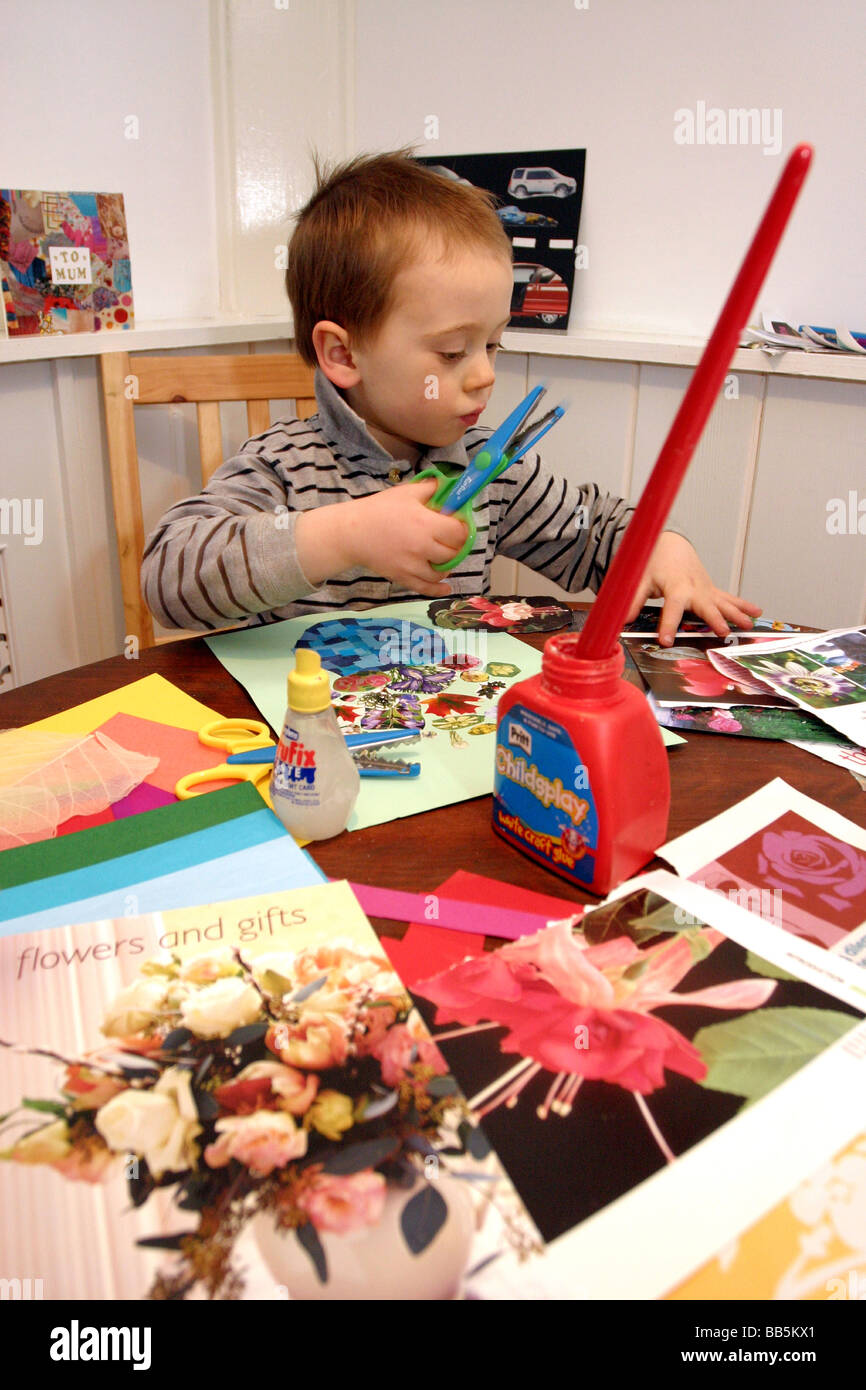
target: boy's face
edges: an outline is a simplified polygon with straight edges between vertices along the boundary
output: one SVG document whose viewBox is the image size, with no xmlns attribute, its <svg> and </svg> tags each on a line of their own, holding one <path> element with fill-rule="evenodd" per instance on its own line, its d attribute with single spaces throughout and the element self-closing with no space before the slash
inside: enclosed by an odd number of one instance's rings
<svg viewBox="0 0 866 1390">
<path fill-rule="evenodd" d="M 433 246 L 397 274 L 391 308 L 375 335 L 362 346 L 353 346 L 352 356 L 361 379 L 345 393 L 353 409 L 364 419 L 371 434 L 395 457 L 416 461 L 420 446 L 446 446 L 457 441 L 477 421 L 490 396 L 495 379 L 494 364 L 499 337 L 509 321 L 513 271 L 505 257 L 480 249 L 468 249 L 443 257 L 441 247 Z"/>
</svg>

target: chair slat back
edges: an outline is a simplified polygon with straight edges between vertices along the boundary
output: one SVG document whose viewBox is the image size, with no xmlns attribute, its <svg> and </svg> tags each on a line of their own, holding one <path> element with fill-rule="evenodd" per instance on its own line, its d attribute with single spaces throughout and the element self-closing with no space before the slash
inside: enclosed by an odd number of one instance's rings
<svg viewBox="0 0 866 1390">
<path fill-rule="evenodd" d="M 224 458 L 219 404 L 224 401 L 245 401 L 250 437 L 264 432 L 271 425 L 270 400 L 294 399 L 298 418 L 306 419 L 315 413 L 314 372 L 295 354 L 228 355 L 183 357 L 119 352 L 102 355 L 101 364 L 105 415 L 126 632 L 137 637 L 142 647 L 170 639 L 154 637 L 153 620 L 140 592 L 140 568 L 145 536 L 134 414 L 136 407 L 190 402 L 196 405 L 202 485 L 206 485 Z"/>
</svg>

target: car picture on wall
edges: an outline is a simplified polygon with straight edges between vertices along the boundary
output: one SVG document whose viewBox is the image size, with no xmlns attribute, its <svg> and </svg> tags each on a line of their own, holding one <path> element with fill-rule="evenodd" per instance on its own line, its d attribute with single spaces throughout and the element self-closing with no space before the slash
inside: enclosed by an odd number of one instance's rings
<svg viewBox="0 0 866 1390">
<path fill-rule="evenodd" d="M 419 161 L 444 177 L 490 190 L 497 200 L 496 213 L 512 244 L 514 279 L 509 327 L 561 333 L 567 330 L 570 310 L 575 297 L 575 270 L 587 151 L 582 149 L 541 151 L 425 157 Z"/>
<path fill-rule="evenodd" d="M 563 198 L 574 195 L 576 191 L 576 180 L 549 167 L 521 166 L 513 170 L 508 185 L 508 192 L 510 196 L 520 199 L 545 196 L 552 196 Z"/>
<path fill-rule="evenodd" d="M 568 317 L 569 305 L 569 291 L 562 279 L 552 270 L 540 264 L 515 262 L 513 267 L 514 281 L 511 304 L 512 321 L 538 317 L 546 327 L 563 326 Z"/>
</svg>

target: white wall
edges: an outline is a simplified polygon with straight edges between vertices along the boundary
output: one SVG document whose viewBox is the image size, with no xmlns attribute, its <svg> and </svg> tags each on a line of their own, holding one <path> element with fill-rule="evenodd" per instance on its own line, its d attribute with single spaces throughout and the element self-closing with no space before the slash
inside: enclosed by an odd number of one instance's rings
<svg viewBox="0 0 866 1390">
<path fill-rule="evenodd" d="M 656 330 L 707 335 L 785 156 L 764 154 L 761 146 L 681 146 L 674 142 L 674 112 L 704 101 L 708 107 L 781 109 L 782 150 L 806 139 L 816 146 L 816 161 L 760 302 L 802 322 L 841 323 L 866 330 L 866 181 L 863 177 L 862 134 L 866 121 L 866 9 L 860 0 L 656 0 L 587 0 L 589 8 L 578 8 L 574 0 L 439 0 L 433 5 L 399 0 L 356 0 L 356 142 L 359 149 L 387 148 L 415 140 L 428 155 L 586 146 L 588 153 L 580 240 L 589 247 L 589 269 L 578 273 L 571 327 Z M 440 118 L 439 142 L 424 141 L 424 120 L 433 113 Z"/>
<path fill-rule="evenodd" d="M 130 245 L 136 319 L 204 317 L 218 311 L 209 5 L 206 0 L 29 0 L 23 5 L 4 4 L 0 43 L 5 71 L 0 88 L 0 176 L 3 186 L 34 189 L 120 192 L 124 194 Z M 138 118 L 138 138 L 125 137 L 136 130 L 127 117 Z"/>
<path fill-rule="evenodd" d="M 223 310 L 263 315 L 287 315 L 284 252 L 292 227 L 292 214 L 305 203 L 313 187 L 312 150 L 325 159 L 342 158 L 351 152 L 353 45 L 351 0 L 279 0 L 214 0 L 214 75 L 219 117 L 218 150 L 218 209 Z"/>
</svg>

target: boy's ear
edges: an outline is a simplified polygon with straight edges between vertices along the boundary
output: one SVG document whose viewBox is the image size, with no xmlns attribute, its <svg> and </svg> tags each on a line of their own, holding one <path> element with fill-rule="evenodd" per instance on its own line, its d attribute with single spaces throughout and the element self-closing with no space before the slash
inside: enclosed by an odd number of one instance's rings
<svg viewBox="0 0 866 1390">
<path fill-rule="evenodd" d="M 312 341 L 320 369 L 329 380 L 340 389 L 346 389 L 357 385 L 360 380 L 360 373 L 355 363 L 348 333 L 339 325 L 330 321 L 318 321 L 312 331 Z"/>
</svg>

